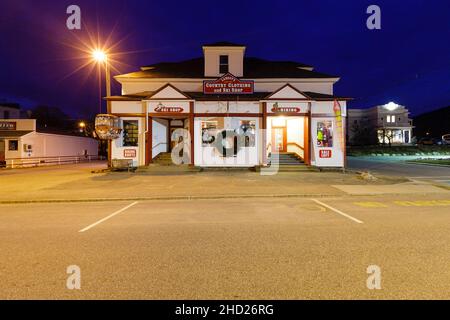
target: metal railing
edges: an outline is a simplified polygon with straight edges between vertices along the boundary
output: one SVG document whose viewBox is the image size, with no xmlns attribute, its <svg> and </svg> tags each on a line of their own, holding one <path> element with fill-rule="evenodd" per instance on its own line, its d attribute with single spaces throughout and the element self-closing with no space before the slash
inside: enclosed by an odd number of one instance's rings
<svg viewBox="0 0 450 320">
<path fill-rule="evenodd" d="M 76 156 L 65 156 L 43 157 L 17 158 L 13 158 L 5 159 L 2 165 L 0 162 L 0 167 L 12 169 L 16 168 L 33 167 L 69 164 L 74 164 L 95 161 L 101 160 L 105 160 L 105 157 L 96 155 L 78 155 Z"/>
</svg>

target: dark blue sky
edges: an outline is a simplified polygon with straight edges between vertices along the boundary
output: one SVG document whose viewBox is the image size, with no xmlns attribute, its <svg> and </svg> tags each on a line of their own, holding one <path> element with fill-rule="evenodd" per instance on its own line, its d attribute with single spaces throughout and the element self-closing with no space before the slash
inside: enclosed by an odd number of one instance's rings
<svg viewBox="0 0 450 320">
<path fill-rule="evenodd" d="M 90 66 L 72 75 L 70 74 L 86 61 L 82 52 L 73 48 L 88 39 L 88 31 L 95 35 L 99 31 L 103 40 L 111 33 L 114 42 L 121 41 L 114 51 L 121 63 L 115 66 L 122 72 L 135 71 L 139 66 L 164 61 L 175 61 L 201 56 L 201 44 L 219 41 L 228 41 L 247 44 L 247 55 L 268 59 L 291 60 L 314 65 L 317 71 L 339 75 L 343 79 L 334 87 L 337 94 L 356 98 L 350 105 L 357 107 L 366 107 L 391 101 L 406 105 L 415 114 L 450 105 L 450 0 L 378 0 L 374 1 L 356 0 L 338 1 L 332 0 L 262 1 L 231 0 L 225 1 L 196 1 L 79 0 L 63 1 L 0 0 L 0 99 L 15 100 L 27 107 L 44 104 L 60 107 L 73 116 L 80 117 L 94 114 L 98 111 L 99 95 L 96 69 L 90 72 Z M 83 30 L 71 31 L 66 28 L 66 8 L 72 4 L 80 5 L 82 12 Z M 382 10 L 382 29 L 377 32 L 366 29 L 366 8 L 372 4 L 378 4 Z M 116 83 L 113 93 L 118 94 L 120 88 Z"/>
</svg>

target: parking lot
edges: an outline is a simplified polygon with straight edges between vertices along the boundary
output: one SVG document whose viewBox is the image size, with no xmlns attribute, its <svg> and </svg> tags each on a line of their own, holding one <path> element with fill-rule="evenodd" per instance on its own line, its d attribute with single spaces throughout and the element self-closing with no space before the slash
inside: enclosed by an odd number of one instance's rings
<svg viewBox="0 0 450 320">
<path fill-rule="evenodd" d="M 177 201 L 143 201 L 19 204 L 0 204 L 0 299 L 42 298 L 87 299 L 133 298 L 138 299 L 343 299 L 425 298 L 450 299 L 450 252 L 447 247 L 450 240 L 450 198 L 444 194 L 429 196 L 343 196 L 315 198 L 274 198 Z M 372 265 L 380 266 L 382 273 L 382 290 L 369 290 L 366 285 L 367 268 Z M 81 271 L 81 290 L 67 290 L 67 266 L 78 265 Z"/>
</svg>

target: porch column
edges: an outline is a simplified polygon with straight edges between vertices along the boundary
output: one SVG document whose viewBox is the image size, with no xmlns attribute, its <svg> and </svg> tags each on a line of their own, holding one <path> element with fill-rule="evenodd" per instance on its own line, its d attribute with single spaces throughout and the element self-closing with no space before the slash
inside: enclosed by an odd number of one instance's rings
<svg viewBox="0 0 450 320">
<path fill-rule="evenodd" d="M 152 142 L 152 125 L 153 117 L 149 116 L 148 119 L 147 127 L 146 142 L 146 165 L 148 165 L 152 163 L 153 156 L 152 149 L 153 149 Z"/>
<path fill-rule="evenodd" d="M 262 106 L 263 110 L 262 111 L 262 122 L 261 126 L 262 130 L 262 165 L 266 165 L 267 163 L 267 103 L 263 101 Z"/>
<path fill-rule="evenodd" d="M 311 138 L 311 111 L 310 111 L 307 116 L 304 117 L 304 160 L 305 164 L 310 165 L 311 165 Z"/>
<path fill-rule="evenodd" d="M 195 162 L 195 158 L 194 151 L 195 153 L 194 140 L 194 102 L 190 102 L 190 108 L 189 121 L 190 141 L 190 165 L 193 166 L 194 166 Z"/>
</svg>

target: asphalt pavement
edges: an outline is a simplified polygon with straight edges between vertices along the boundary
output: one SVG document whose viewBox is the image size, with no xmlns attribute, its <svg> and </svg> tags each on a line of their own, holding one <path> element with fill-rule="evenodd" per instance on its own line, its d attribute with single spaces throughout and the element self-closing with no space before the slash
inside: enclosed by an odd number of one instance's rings
<svg viewBox="0 0 450 320">
<path fill-rule="evenodd" d="M 450 199 L 444 194 L 424 196 L 404 196 L 340 197 L 321 199 L 229 199 L 218 200 L 69 203 L 13 204 L 0 204 L 0 299 L 390 299 L 450 299 L 450 252 L 447 247 L 450 242 Z M 375 265 L 381 269 L 381 290 L 367 289 L 368 267 Z M 67 283 L 69 266 L 79 266 L 81 274 L 81 290 L 68 290 Z"/>
<path fill-rule="evenodd" d="M 401 177 L 422 177 L 435 178 L 446 177 L 450 178 L 450 167 L 416 164 L 409 163 L 395 159 L 390 160 L 386 158 L 379 159 L 375 158 L 353 157 L 348 157 L 348 165 L 349 169 L 369 171 L 380 174 Z"/>
</svg>

